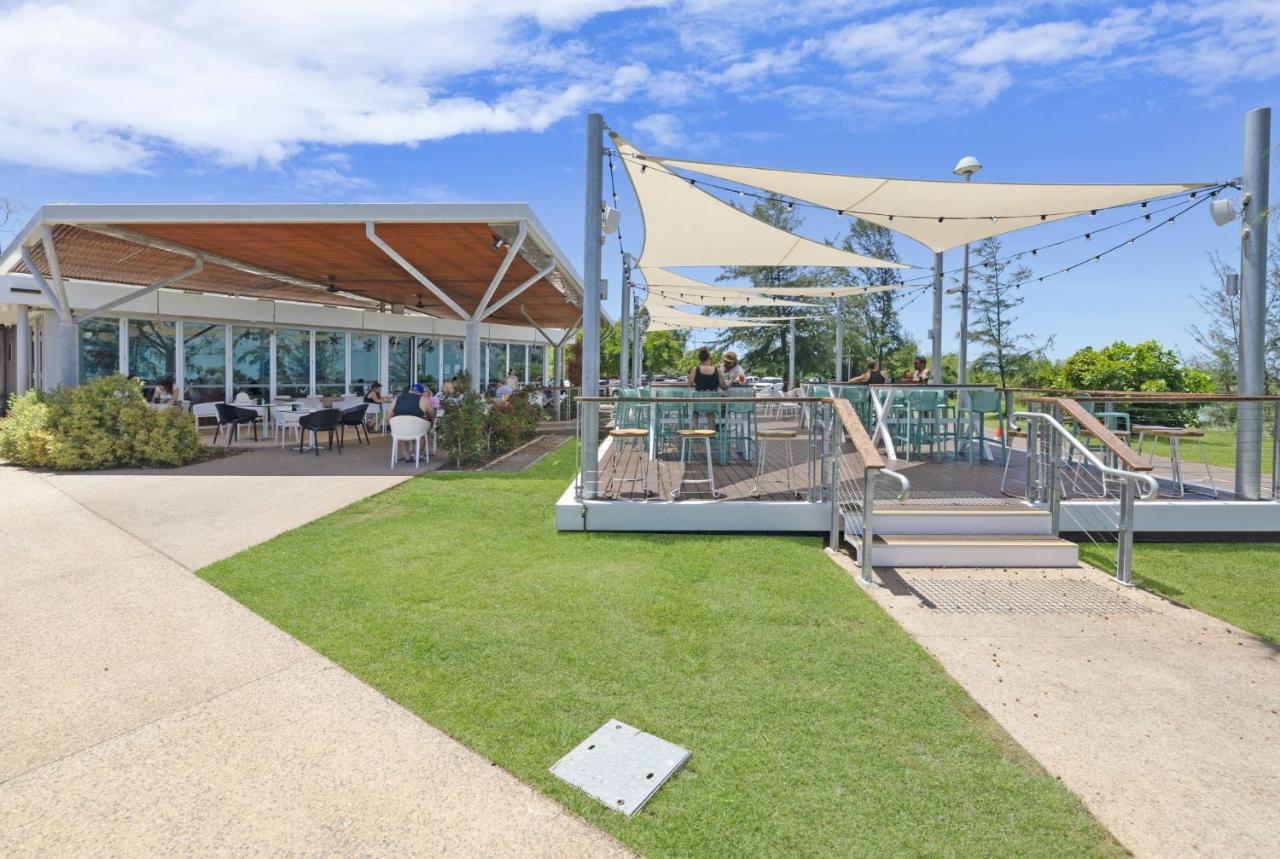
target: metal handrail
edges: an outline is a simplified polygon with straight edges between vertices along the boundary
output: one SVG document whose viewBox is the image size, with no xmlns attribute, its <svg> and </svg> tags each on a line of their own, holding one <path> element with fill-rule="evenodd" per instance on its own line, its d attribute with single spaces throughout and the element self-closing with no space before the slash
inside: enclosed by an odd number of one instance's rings
<svg viewBox="0 0 1280 859">
<path fill-rule="evenodd" d="M 910 483 L 906 477 L 887 468 L 856 412 L 845 399 L 829 399 L 832 405 L 831 415 L 832 431 L 828 434 L 831 440 L 830 452 L 831 472 L 831 516 L 830 547 L 833 551 L 839 548 L 840 521 L 843 510 L 840 495 L 840 464 L 842 459 L 841 440 L 846 433 L 853 443 L 855 453 L 863 463 L 862 519 L 861 548 L 859 552 L 860 578 L 865 585 L 872 582 L 871 552 L 873 540 L 873 519 L 877 476 L 888 472 L 899 484 L 899 501 L 905 501 L 910 491 Z"/>
<path fill-rule="evenodd" d="M 1158 495 L 1159 483 L 1154 476 L 1109 466 L 1053 416 L 1043 412 L 1015 412 L 1013 417 L 1027 421 L 1027 471 L 1026 491 L 1028 503 L 1034 503 L 1040 481 L 1032 472 L 1038 467 L 1036 423 L 1042 423 L 1051 429 L 1088 463 L 1098 469 L 1101 474 L 1113 476 L 1120 483 L 1119 516 L 1117 524 L 1117 569 L 1115 578 L 1121 585 L 1132 586 L 1132 566 L 1135 493 L 1140 482 L 1147 486 L 1147 491 L 1137 496 L 1140 500 L 1150 500 Z M 1050 449 L 1054 459 L 1043 487 L 1050 506 L 1052 529 L 1055 536 L 1059 533 L 1060 501 L 1056 472 L 1062 466 L 1054 445 Z"/>
<path fill-rule="evenodd" d="M 885 467 L 881 473 L 890 476 L 898 482 L 900 486 L 900 490 L 897 499 L 900 502 L 905 502 L 908 498 L 910 491 L 910 483 L 907 477 L 901 473 Z"/>
</svg>

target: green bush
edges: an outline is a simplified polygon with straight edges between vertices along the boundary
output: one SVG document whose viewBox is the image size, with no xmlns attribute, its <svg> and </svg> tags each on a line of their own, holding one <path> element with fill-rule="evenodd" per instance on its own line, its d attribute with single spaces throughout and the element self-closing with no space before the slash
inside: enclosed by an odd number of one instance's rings
<svg viewBox="0 0 1280 859">
<path fill-rule="evenodd" d="M 446 405 L 437 430 L 439 444 L 455 467 L 475 466 L 515 448 L 532 438 L 536 431 L 542 411 L 530 402 L 527 395 L 518 392 L 505 402 L 488 402 L 479 395 L 469 390 L 469 380 L 464 374 L 458 378 L 457 388 L 468 392 L 453 403 Z"/>
<path fill-rule="evenodd" d="M 1118 341 L 1101 349 L 1087 347 L 1076 352 L 1063 362 L 1052 387 L 1068 389 L 1124 391 L 1209 393 L 1214 390 L 1213 380 L 1208 374 L 1182 363 L 1174 351 L 1153 340 L 1132 344 Z M 1120 411 L 1133 412 L 1137 410 L 1151 415 L 1138 422 L 1156 422 L 1172 426 L 1190 426 L 1196 423 L 1201 406 L 1195 404 L 1185 405 L 1166 404 L 1156 408 L 1150 405 L 1143 409 L 1142 404 L 1118 403 L 1114 407 Z"/>
<path fill-rule="evenodd" d="M 60 388 L 50 393 L 33 391 L 10 399 L 9 415 L 0 422 L 0 457 L 18 465 L 65 470 L 84 470 L 144 466 L 180 466 L 200 459 L 203 449 L 192 420 L 178 409 L 152 410 L 143 396 L 141 383 L 118 374 L 101 377 L 73 389 Z"/>
</svg>

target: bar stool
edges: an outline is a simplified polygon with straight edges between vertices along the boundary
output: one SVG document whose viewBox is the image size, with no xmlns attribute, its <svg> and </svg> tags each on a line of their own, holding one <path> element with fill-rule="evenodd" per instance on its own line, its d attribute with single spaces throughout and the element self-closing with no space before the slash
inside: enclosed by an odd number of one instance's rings
<svg viewBox="0 0 1280 859">
<path fill-rule="evenodd" d="M 751 493 L 752 497 L 758 497 L 761 493 L 761 480 L 764 472 L 767 453 L 767 444 L 769 440 L 777 440 L 784 441 L 787 455 L 787 491 L 794 495 L 798 495 L 794 488 L 793 481 L 794 457 L 791 441 L 797 437 L 796 431 L 787 429 L 758 430 L 756 437 L 758 441 L 757 462 L 755 485 Z"/>
<path fill-rule="evenodd" d="M 711 493 L 713 498 L 719 498 L 723 495 L 715 488 L 711 440 L 717 436 L 717 429 L 677 429 L 676 434 L 680 441 L 680 461 L 685 462 L 688 442 L 692 440 L 703 440 L 705 447 L 708 475 L 707 479 L 699 479 L 693 480 L 682 477 L 678 485 L 671 493 L 672 500 L 676 498 L 681 494 L 681 488 L 684 484 L 705 483 L 710 485 Z"/>
<path fill-rule="evenodd" d="M 649 431 L 643 428 L 614 428 L 609 431 L 608 435 L 618 446 L 610 476 L 605 488 L 604 494 L 607 498 L 616 479 L 618 490 L 614 500 L 621 500 L 621 484 L 640 482 L 644 499 L 649 499 L 647 486 L 649 466 L 647 446 Z M 640 477 L 618 478 L 618 461 L 622 454 L 622 447 L 629 442 L 638 446 L 642 465 Z"/>
</svg>

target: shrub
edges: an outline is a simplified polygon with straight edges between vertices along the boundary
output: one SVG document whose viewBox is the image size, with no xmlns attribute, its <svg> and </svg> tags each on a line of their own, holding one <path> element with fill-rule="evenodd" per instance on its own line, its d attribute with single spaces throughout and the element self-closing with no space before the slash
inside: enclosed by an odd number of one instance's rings
<svg viewBox="0 0 1280 859">
<path fill-rule="evenodd" d="M 498 456 L 531 439 L 536 432 L 541 410 L 530 402 L 527 395 L 518 392 L 505 402 L 488 402 L 479 395 L 469 391 L 445 410 L 437 430 L 439 443 L 455 467 L 466 467 L 478 465 L 493 457 Z M 459 377 L 459 387 L 469 384 L 469 380 Z"/>
<path fill-rule="evenodd" d="M 0 422 L 0 456 L 18 465 L 66 470 L 79 470 L 142 466 L 178 466 L 200 459 L 203 449 L 192 420 L 177 409 L 158 411 L 151 409 L 143 397 L 141 383 L 118 374 L 97 378 L 79 387 L 46 393 L 33 391 L 11 399 L 9 416 Z"/>
</svg>

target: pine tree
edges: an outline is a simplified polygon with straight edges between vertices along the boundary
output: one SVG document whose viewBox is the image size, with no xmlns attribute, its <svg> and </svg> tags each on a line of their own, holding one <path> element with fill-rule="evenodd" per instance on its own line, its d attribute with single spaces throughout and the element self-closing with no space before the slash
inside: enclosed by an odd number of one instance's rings
<svg viewBox="0 0 1280 859">
<path fill-rule="evenodd" d="M 843 302 L 846 324 L 844 340 L 845 354 L 854 356 L 856 369 L 861 373 L 861 364 L 856 358 L 874 358 L 883 366 L 887 366 L 892 356 L 914 349 L 914 344 L 906 335 L 899 317 L 900 291 L 886 291 L 862 296 L 849 296 Z M 900 262 L 892 230 L 857 218 L 840 244 L 845 250 L 885 261 Z M 834 281 L 840 287 L 869 287 L 902 284 L 900 269 L 878 268 L 835 269 Z"/>
<path fill-rule="evenodd" d="M 1208 257 L 1216 285 L 1201 286 L 1194 299 L 1205 315 L 1205 323 L 1191 325 L 1188 330 L 1201 352 L 1196 361 L 1197 366 L 1213 377 L 1220 391 L 1231 392 L 1236 390 L 1238 382 L 1240 304 L 1238 296 L 1229 296 L 1226 292 L 1226 277 L 1232 271 L 1216 252 Z M 1265 373 L 1267 390 L 1272 393 L 1280 388 L 1280 231 L 1276 232 L 1269 246 L 1266 290 Z"/>
<path fill-rule="evenodd" d="M 1033 273 L 1026 265 L 1018 264 L 1015 268 L 1010 260 L 1001 260 L 1001 241 L 993 236 L 975 245 L 976 261 L 971 267 L 969 303 L 970 309 L 970 341 L 988 349 L 974 361 L 974 367 L 996 374 L 1001 387 L 1007 386 L 1012 375 L 1021 375 L 1042 357 L 1053 341 L 1052 337 L 1039 346 L 1032 335 L 1017 332 L 1015 328 L 1018 318 L 1014 312 L 1026 299 L 1020 287 L 1032 279 Z"/>
</svg>

